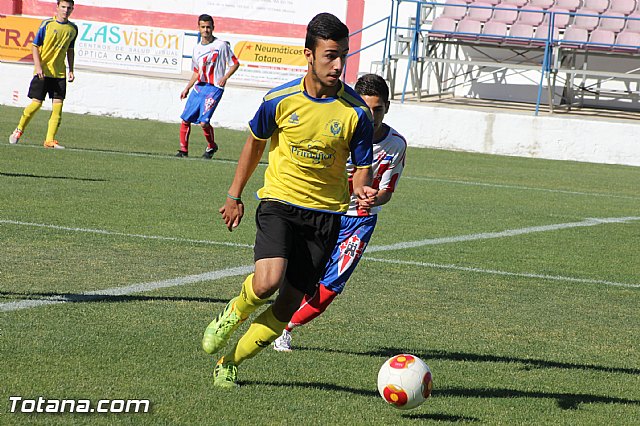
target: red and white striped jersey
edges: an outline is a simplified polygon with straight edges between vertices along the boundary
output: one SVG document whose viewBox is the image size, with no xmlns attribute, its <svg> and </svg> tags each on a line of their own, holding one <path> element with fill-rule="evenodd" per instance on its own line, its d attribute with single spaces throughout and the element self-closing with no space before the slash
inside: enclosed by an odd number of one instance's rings
<svg viewBox="0 0 640 426">
<path fill-rule="evenodd" d="M 228 65 L 239 63 L 237 59 L 233 53 L 229 44 L 219 39 L 215 38 L 213 42 L 206 44 L 199 43 L 194 47 L 192 59 L 192 67 L 193 71 L 199 74 L 198 82 L 211 84 L 219 88 L 218 82 L 225 74 Z"/>
<path fill-rule="evenodd" d="M 405 138 L 389 126 L 387 135 L 380 141 L 373 144 L 373 159 L 372 170 L 373 178 L 372 187 L 375 189 L 393 192 L 404 169 L 407 144 Z M 357 211 L 357 199 L 352 193 L 350 201 L 349 208 L 346 215 L 351 216 L 360 216 L 364 213 Z M 355 167 L 350 161 L 347 164 L 347 172 L 349 176 L 350 187 Z M 370 209 L 369 214 L 372 215 L 376 214 L 380 211 L 382 206 L 376 206 Z"/>
</svg>

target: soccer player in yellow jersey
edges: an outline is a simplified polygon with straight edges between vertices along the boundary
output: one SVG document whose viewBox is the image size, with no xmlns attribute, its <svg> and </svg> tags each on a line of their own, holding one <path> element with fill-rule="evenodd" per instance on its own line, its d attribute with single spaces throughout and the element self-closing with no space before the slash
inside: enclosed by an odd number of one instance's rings
<svg viewBox="0 0 640 426">
<path fill-rule="evenodd" d="M 305 293 L 312 296 L 337 240 L 341 217 L 347 210 L 350 197 L 346 166 L 349 155 L 354 165 L 353 190 L 363 208 L 370 208 L 376 200 L 377 191 L 371 187 L 372 142 L 373 126 L 371 112 L 358 94 L 340 81 L 349 48 L 347 27 L 336 17 L 322 12 L 308 23 L 304 53 L 309 66 L 306 75 L 269 91 L 249 125 L 251 132 L 241 153 L 233 181 L 226 196 L 225 204 L 219 210 L 230 232 L 240 224 L 244 211 L 241 195 L 246 184 L 253 173 L 270 138 L 268 163 L 263 186 L 257 194 L 261 201 L 256 213 L 257 232 L 254 251 L 255 271 L 245 279 L 240 292 L 209 325 L 204 332 L 202 347 L 208 353 L 212 354 L 222 349 L 238 326 L 278 291 L 275 301 L 252 322 L 248 330 L 239 340 L 217 363 L 214 369 L 214 385 L 227 387 L 236 386 L 238 365 L 257 354 L 279 336 L 298 307 Z"/>
<path fill-rule="evenodd" d="M 68 20 L 74 8 L 74 0 L 58 0 L 55 17 L 43 21 L 34 39 L 32 49 L 35 68 L 34 75 L 29 87 L 28 96 L 32 101 L 24 110 L 18 125 L 9 138 L 11 144 L 17 144 L 30 121 L 41 107 L 47 94 L 52 100 L 52 112 L 49 120 L 47 133 L 44 144 L 46 148 L 62 149 L 65 147 L 59 145 L 55 137 L 61 121 L 62 107 L 66 92 L 66 76 L 65 57 L 69 66 L 68 81 L 73 83 L 74 77 L 74 45 L 78 32 L 77 26 Z"/>
</svg>

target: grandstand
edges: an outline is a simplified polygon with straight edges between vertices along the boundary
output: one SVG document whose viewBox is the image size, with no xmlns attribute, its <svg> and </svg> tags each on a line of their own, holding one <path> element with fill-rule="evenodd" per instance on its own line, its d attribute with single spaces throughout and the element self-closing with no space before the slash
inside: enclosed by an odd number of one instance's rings
<svg viewBox="0 0 640 426">
<path fill-rule="evenodd" d="M 353 82 L 359 73 L 375 72 L 386 77 L 393 88 L 394 102 L 387 119 L 404 132 L 410 145 L 495 154 L 640 166 L 640 149 L 637 144 L 640 68 L 638 38 L 640 34 L 640 3 L 633 0 L 444 0 L 437 2 L 410 0 L 335 1 L 344 18 L 355 30 L 351 46 L 354 53 L 347 67 L 346 82 Z M 91 2 L 95 6 L 78 5 L 72 19 L 138 31 L 170 32 L 181 36 L 182 46 L 173 52 L 182 58 L 176 69 L 92 63 L 88 53 L 84 63 L 77 64 L 78 76 L 65 106 L 65 111 L 177 122 L 182 106 L 177 96 L 187 77 L 193 30 L 193 13 L 162 13 L 150 10 L 125 11 Z M 225 104 L 214 117 L 215 125 L 244 130 L 254 105 L 258 105 L 266 87 L 300 71 L 298 64 L 287 67 L 252 63 L 248 55 L 240 58 L 243 65 L 225 93 Z M 265 24 L 248 15 L 244 18 L 217 18 L 215 31 L 237 48 L 248 41 L 300 47 L 304 30 L 302 21 Z M 0 104 L 22 107 L 26 104 L 26 85 L 32 70 L 30 64 L 0 62 Z M 51 2 L 28 0 L 0 4 L 0 14 L 41 20 L 50 10 Z M 93 49 L 105 48 L 106 43 L 94 43 Z M 136 94 L 122 102 L 121 94 Z M 249 27 L 257 34 L 245 35 Z M 157 55 L 168 55 L 166 48 Z"/>
</svg>

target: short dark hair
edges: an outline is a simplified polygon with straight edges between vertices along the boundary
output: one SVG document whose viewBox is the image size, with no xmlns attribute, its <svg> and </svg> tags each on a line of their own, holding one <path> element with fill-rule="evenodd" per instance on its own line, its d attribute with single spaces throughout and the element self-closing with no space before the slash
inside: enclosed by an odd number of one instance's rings
<svg viewBox="0 0 640 426">
<path fill-rule="evenodd" d="M 384 102 L 388 102 L 389 98 L 389 89 L 386 81 L 381 76 L 374 74 L 365 74 L 358 79 L 355 85 L 355 90 L 359 95 L 366 96 L 379 96 Z"/>
<path fill-rule="evenodd" d="M 73 7 L 74 5 L 74 0 L 57 0 L 57 5 L 58 5 L 62 2 L 70 3 Z"/>
<path fill-rule="evenodd" d="M 305 46 L 307 48 L 314 52 L 318 39 L 338 41 L 349 37 L 349 28 L 335 16 L 329 13 L 320 13 L 313 18 L 309 23 L 307 27 Z"/>
<path fill-rule="evenodd" d="M 214 26 L 214 22 L 212 16 L 211 16 L 207 14 L 203 14 L 198 17 L 198 23 L 202 21 L 207 22 L 211 22 L 212 26 Z"/>
</svg>

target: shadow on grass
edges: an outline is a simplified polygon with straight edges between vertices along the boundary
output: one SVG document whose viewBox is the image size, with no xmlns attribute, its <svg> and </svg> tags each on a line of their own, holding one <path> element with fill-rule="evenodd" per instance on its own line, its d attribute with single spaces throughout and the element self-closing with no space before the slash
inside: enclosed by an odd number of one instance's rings
<svg viewBox="0 0 640 426">
<path fill-rule="evenodd" d="M 27 178 L 48 179 L 76 180 L 77 181 L 102 182 L 108 181 L 107 179 L 87 178 L 82 178 L 66 176 L 54 176 L 38 175 L 22 173 L 12 173 L 0 172 L 0 176 L 11 177 Z"/>
<path fill-rule="evenodd" d="M 396 348 L 384 348 L 374 351 L 359 352 L 347 351 L 337 349 L 325 348 L 296 347 L 297 350 L 302 350 L 337 353 L 343 353 L 351 355 L 358 355 L 382 357 L 388 358 L 400 353 L 411 353 L 426 360 L 431 359 L 454 361 L 486 362 L 507 363 L 517 363 L 524 364 L 528 368 L 556 368 L 576 370 L 589 370 L 605 372 L 621 373 L 635 375 L 640 375 L 640 369 L 636 368 L 612 367 L 589 364 L 578 364 L 537 359 L 510 357 L 506 356 L 488 355 L 458 352 L 452 352 L 440 350 L 435 350 L 423 352 L 419 351 L 414 351 L 406 348 L 402 349 Z"/>
<path fill-rule="evenodd" d="M 420 420 L 418 421 L 428 420 L 444 422 L 479 422 L 480 419 L 472 417 L 459 416 L 443 414 L 433 413 L 426 413 L 422 414 L 403 414 L 402 417 L 412 420 Z"/>
<path fill-rule="evenodd" d="M 434 388 L 432 396 L 437 397 L 446 397 L 485 398 L 523 398 L 552 399 L 556 400 L 559 408 L 566 410 L 577 410 L 581 404 L 587 404 L 598 403 L 607 404 L 640 405 L 640 401 L 623 398 L 611 397 L 589 394 L 581 394 L 546 392 L 524 391 L 502 388 L 475 389 L 471 388 Z M 336 392 L 344 392 L 356 395 L 374 398 L 379 398 L 378 392 L 374 390 L 368 390 L 342 386 L 330 383 L 312 382 L 293 382 L 241 381 L 239 385 L 257 385 L 277 387 L 297 387 L 311 389 L 318 389 Z M 423 418 L 421 414 L 419 418 Z"/>
<path fill-rule="evenodd" d="M 18 298 L 22 300 L 41 300 L 61 302 L 74 303 L 99 302 L 110 302 L 115 303 L 141 301 L 159 301 L 182 302 L 215 303 L 227 303 L 229 299 L 222 299 L 202 297 L 166 296 L 127 295 L 112 295 L 90 294 L 58 293 L 16 293 L 0 291 L 0 298 L 4 297 L 9 299 Z"/>
</svg>

